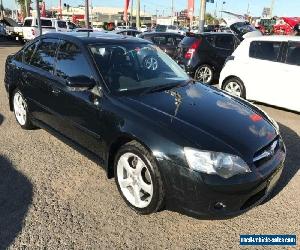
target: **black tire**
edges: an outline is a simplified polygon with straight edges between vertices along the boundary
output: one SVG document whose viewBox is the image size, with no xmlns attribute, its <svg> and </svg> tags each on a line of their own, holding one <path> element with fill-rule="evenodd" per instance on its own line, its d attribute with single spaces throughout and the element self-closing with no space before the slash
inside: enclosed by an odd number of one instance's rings
<svg viewBox="0 0 300 250">
<path fill-rule="evenodd" d="M 226 91 L 226 89 L 230 83 L 234 83 L 238 85 L 240 89 L 240 93 L 241 93 L 239 97 L 244 98 L 242 99 L 246 99 L 246 91 L 243 81 L 237 77 L 232 77 L 228 79 L 223 83 L 222 87 L 223 88 L 221 89 Z M 227 91 L 228 92 L 232 94 L 231 92 Z"/>
<path fill-rule="evenodd" d="M 202 64 L 204 65 L 200 65 L 195 72 L 195 75 L 194 76 L 195 80 L 200 81 L 203 83 L 207 84 L 211 84 L 213 81 L 215 77 L 215 73 L 213 67 L 211 67 L 211 66 L 207 64 Z M 203 78 L 201 76 L 201 71 L 205 69 L 205 68 L 209 70 L 211 72 L 211 76 L 207 80 L 203 80 Z"/>
<path fill-rule="evenodd" d="M 17 122 L 20 126 L 22 129 L 29 130 L 37 128 L 32 124 L 30 117 L 30 114 L 28 110 L 27 100 L 26 99 L 23 95 L 19 89 L 15 89 L 13 92 L 12 97 L 13 110 L 14 112 L 15 118 Z M 17 117 L 15 107 L 14 99 L 17 94 L 21 96 L 23 100 L 25 105 L 24 106 L 26 114 L 26 116 L 25 123 L 20 123 Z"/>
<path fill-rule="evenodd" d="M 158 211 L 162 209 L 164 205 L 165 195 L 164 184 L 163 186 L 162 178 L 157 165 L 153 157 L 150 152 L 146 149 L 139 143 L 136 141 L 131 141 L 121 147 L 115 157 L 114 164 L 114 171 L 115 181 L 118 189 L 122 197 L 128 206 L 132 209 L 139 214 L 150 214 Z M 124 195 L 121 189 L 118 179 L 117 168 L 118 162 L 121 156 L 126 153 L 132 153 L 138 156 L 144 163 L 151 176 L 151 180 L 153 185 L 153 193 L 152 198 L 148 206 L 143 208 L 139 208 L 130 203 Z"/>
</svg>

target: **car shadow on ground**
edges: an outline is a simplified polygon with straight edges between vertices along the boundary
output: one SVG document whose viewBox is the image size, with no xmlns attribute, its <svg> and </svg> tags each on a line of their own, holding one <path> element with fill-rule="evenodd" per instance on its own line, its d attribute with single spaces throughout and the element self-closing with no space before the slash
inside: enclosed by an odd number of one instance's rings
<svg viewBox="0 0 300 250">
<path fill-rule="evenodd" d="M 33 186 L 29 180 L 21 173 L 16 170 L 12 164 L 9 159 L 4 156 L 0 155 L 0 249 L 7 249 L 13 242 L 17 236 L 21 231 L 24 223 L 24 219 L 32 202 L 33 192 Z"/>
<path fill-rule="evenodd" d="M 281 134 L 286 145 L 287 153 L 283 171 L 281 176 L 277 184 L 270 194 L 260 205 L 264 204 L 268 202 L 281 192 L 288 184 L 297 173 L 300 169 L 300 138 L 298 134 L 294 131 L 285 125 L 279 124 Z M 226 217 L 218 216 L 214 216 L 198 215 L 191 211 L 184 210 L 183 208 L 176 206 L 171 209 L 167 208 L 170 210 L 196 219 L 205 220 L 224 220 L 239 216 L 243 214 L 243 211 L 235 215 L 231 215 Z"/>
<path fill-rule="evenodd" d="M 278 183 L 268 197 L 262 204 L 263 204 L 269 201 L 274 197 L 281 192 L 284 187 L 287 186 L 290 181 L 297 173 L 300 169 L 300 138 L 298 134 L 296 132 L 289 128 L 281 124 L 279 124 L 281 134 L 285 143 L 287 152 L 283 171 Z"/>
</svg>

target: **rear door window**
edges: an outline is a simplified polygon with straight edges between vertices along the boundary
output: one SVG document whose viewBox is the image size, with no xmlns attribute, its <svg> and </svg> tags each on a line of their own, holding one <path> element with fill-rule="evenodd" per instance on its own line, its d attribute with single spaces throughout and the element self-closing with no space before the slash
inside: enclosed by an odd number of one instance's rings
<svg viewBox="0 0 300 250">
<path fill-rule="evenodd" d="M 47 19 L 41 19 L 41 26 L 48 27 L 52 27 L 52 21 Z"/>
<path fill-rule="evenodd" d="M 215 47 L 224 49 L 229 50 L 234 50 L 235 43 L 234 42 L 233 36 L 229 35 L 220 35 L 215 37 Z"/>
<path fill-rule="evenodd" d="M 64 21 L 57 21 L 57 24 L 59 28 L 67 28 L 66 22 Z"/>
<path fill-rule="evenodd" d="M 261 41 L 252 41 L 250 45 L 249 56 L 252 58 L 271 61 L 278 61 L 279 55 L 280 55 L 281 45 L 282 44 L 281 42 Z"/>
<path fill-rule="evenodd" d="M 290 42 L 289 45 L 287 53 L 286 63 L 288 64 L 295 65 L 300 65 L 300 42 Z"/>
<path fill-rule="evenodd" d="M 34 66 L 42 69 L 49 72 L 53 73 L 54 71 L 54 67 L 56 55 L 57 48 L 59 43 L 58 39 L 43 39 L 39 45 L 38 46 L 31 60 L 30 64 Z"/>
<path fill-rule="evenodd" d="M 36 42 L 32 44 L 25 49 L 24 48 L 23 62 L 29 64 L 30 64 L 33 54 L 37 46 L 38 42 Z"/>
</svg>

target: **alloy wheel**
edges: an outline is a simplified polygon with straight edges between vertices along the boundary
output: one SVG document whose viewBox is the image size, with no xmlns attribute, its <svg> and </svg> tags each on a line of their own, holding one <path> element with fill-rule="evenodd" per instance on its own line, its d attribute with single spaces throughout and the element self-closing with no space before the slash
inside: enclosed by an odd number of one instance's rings
<svg viewBox="0 0 300 250">
<path fill-rule="evenodd" d="M 210 67 L 206 66 L 203 66 L 197 70 L 196 76 L 195 78 L 200 81 L 204 83 L 209 83 L 211 82 L 213 73 Z"/>
<path fill-rule="evenodd" d="M 14 112 L 17 120 L 20 125 L 23 126 L 26 124 L 27 118 L 26 103 L 22 95 L 18 92 L 16 92 L 14 96 L 13 102 L 14 108 Z"/>
<path fill-rule="evenodd" d="M 241 86 L 237 83 L 233 81 L 232 81 L 228 82 L 228 83 L 225 88 L 225 92 L 226 90 L 227 92 L 232 94 L 233 95 L 240 97 L 242 96 L 242 91 Z"/>
<path fill-rule="evenodd" d="M 145 163 L 140 157 L 133 153 L 124 153 L 119 159 L 117 165 L 117 176 L 120 189 L 127 201 L 137 208 L 143 208 L 147 207 L 150 203 L 152 199 L 153 195 L 153 184 L 151 176 L 148 168 Z"/>
</svg>

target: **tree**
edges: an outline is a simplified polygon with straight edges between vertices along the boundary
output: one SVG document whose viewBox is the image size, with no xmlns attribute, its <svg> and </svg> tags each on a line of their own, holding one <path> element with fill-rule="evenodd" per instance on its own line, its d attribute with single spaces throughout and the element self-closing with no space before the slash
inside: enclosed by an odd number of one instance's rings
<svg viewBox="0 0 300 250">
<path fill-rule="evenodd" d="M 218 20 L 214 17 L 211 15 L 213 14 L 207 13 L 205 17 L 205 23 L 208 24 L 217 24 L 218 22 Z"/>
<path fill-rule="evenodd" d="M 31 2 L 32 4 L 31 0 L 16 0 L 16 3 L 20 5 L 21 9 L 21 12 L 24 17 L 28 14 L 29 14 L 29 9 Z"/>
</svg>

